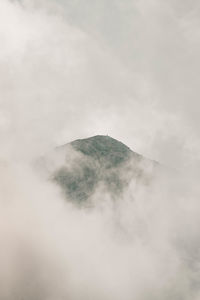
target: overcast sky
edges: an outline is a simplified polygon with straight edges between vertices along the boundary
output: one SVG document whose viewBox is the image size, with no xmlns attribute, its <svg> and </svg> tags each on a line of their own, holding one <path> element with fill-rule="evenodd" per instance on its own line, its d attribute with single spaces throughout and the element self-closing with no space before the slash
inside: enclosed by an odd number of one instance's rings
<svg viewBox="0 0 200 300">
<path fill-rule="evenodd" d="M 100 0 L 72 0 L 2 0 L 0 4 L 0 71 L 0 99 L 1 103 L 0 120 L 1 136 L 15 149 L 22 145 L 41 152 L 56 145 L 65 143 L 77 138 L 82 138 L 98 134 L 107 134 L 124 142 L 134 150 L 147 156 L 171 165 L 181 166 L 187 162 L 199 161 L 199 131 L 200 127 L 199 114 L 199 86 L 200 52 L 199 25 L 200 6 L 199 1 L 181 0 Z"/>
<path fill-rule="evenodd" d="M 101 300 L 170 300 L 199 300 L 200 256 L 199 230 L 200 226 L 200 188 L 199 184 L 200 150 L 199 86 L 200 54 L 200 2 L 195 0 L 30 0 L 0 0 L 0 225 L 0 298 L 11 300 L 21 299 L 36 300 L 86 300 L 90 299 Z M 43 173 L 33 167 L 34 160 L 55 147 L 79 138 L 89 137 L 98 134 L 107 134 L 123 142 L 137 152 L 182 171 L 173 172 L 171 168 L 162 168 L 150 185 L 133 179 L 119 201 L 112 202 L 107 192 L 100 186 L 92 196 L 93 207 L 88 208 L 73 206 L 71 202 L 64 199 L 58 187 L 44 177 Z M 70 165 L 70 156 L 65 155 L 66 164 Z M 148 164 L 142 167 L 149 173 Z M 50 162 L 51 171 L 54 165 Z"/>
</svg>

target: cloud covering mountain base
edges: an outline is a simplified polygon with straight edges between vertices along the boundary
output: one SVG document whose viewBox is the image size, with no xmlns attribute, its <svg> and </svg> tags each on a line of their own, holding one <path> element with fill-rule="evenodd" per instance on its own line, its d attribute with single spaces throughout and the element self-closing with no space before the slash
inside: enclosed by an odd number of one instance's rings
<svg viewBox="0 0 200 300">
<path fill-rule="evenodd" d="M 1 198 L 1 253 L 0 257 L 1 267 L 0 275 L 1 281 L 0 298 L 5 299 L 84 299 L 92 298 L 99 299 L 177 299 L 199 299 L 199 287 L 198 283 L 199 273 L 199 206 L 198 202 L 199 188 L 191 193 L 189 179 L 178 174 L 158 172 L 152 183 L 147 185 L 133 179 L 129 186 L 117 201 L 111 198 L 105 188 L 97 187 L 91 201 L 92 205 L 80 207 L 65 199 L 58 187 L 29 165 L 10 161 L 1 165 L 1 182 L 0 186 Z"/>
</svg>

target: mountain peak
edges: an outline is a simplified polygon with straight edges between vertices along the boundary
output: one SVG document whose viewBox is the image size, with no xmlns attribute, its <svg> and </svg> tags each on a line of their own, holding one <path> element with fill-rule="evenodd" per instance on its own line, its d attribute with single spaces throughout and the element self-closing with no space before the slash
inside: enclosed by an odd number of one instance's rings
<svg viewBox="0 0 200 300">
<path fill-rule="evenodd" d="M 108 165 L 116 166 L 125 161 L 132 155 L 135 153 L 131 150 L 131 149 L 121 142 L 107 135 L 98 135 L 83 139 L 79 139 L 72 142 L 70 144 L 75 150 L 80 152 L 85 155 L 97 160 L 101 160 L 102 162 L 106 162 L 106 161 L 110 164 Z"/>
<path fill-rule="evenodd" d="M 132 151 L 131 149 L 121 142 L 107 135 L 98 135 L 83 139 L 78 139 L 68 144 L 61 146 L 62 150 L 64 150 L 66 157 L 69 157 L 72 149 L 82 156 L 76 155 L 72 165 L 66 162 L 61 168 L 57 169 L 53 176 L 55 181 L 59 184 L 68 198 L 76 200 L 79 202 L 86 200 L 91 196 L 100 185 L 105 187 L 112 197 L 115 198 L 120 196 L 124 189 L 129 183 L 132 177 L 140 177 L 143 172 L 140 167 L 140 163 L 144 158 L 140 155 Z"/>
</svg>

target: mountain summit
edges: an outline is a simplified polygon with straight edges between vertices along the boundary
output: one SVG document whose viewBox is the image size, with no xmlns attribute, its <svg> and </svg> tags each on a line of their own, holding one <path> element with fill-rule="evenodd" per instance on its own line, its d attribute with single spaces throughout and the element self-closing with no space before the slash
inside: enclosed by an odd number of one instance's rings
<svg viewBox="0 0 200 300">
<path fill-rule="evenodd" d="M 115 167 L 123 163 L 133 155 L 140 157 L 139 156 L 139 155 L 133 152 L 131 149 L 121 142 L 109 136 L 102 135 L 98 135 L 89 138 L 83 139 L 79 139 L 72 142 L 70 144 L 75 150 L 80 152 L 86 156 L 94 159 L 98 161 L 106 164 L 111 167 Z"/>
<path fill-rule="evenodd" d="M 118 198 L 129 184 L 131 179 L 140 180 L 147 180 L 147 177 L 144 171 L 144 163 L 149 163 L 153 166 L 153 162 L 149 161 L 142 156 L 132 151 L 131 149 L 121 142 L 111 137 L 102 135 L 98 135 L 89 138 L 76 140 L 57 148 L 55 154 L 56 156 L 60 152 L 64 153 L 65 158 L 65 162 L 54 171 L 52 177 L 53 179 L 62 189 L 66 198 L 80 203 L 88 200 L 99 187 L 103 188 L 113 198 Z"/>
</svg>

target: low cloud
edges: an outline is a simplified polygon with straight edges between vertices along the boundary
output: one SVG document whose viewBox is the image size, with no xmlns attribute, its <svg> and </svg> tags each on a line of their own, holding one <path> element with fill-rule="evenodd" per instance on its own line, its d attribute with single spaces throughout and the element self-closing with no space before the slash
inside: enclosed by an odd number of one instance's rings
<svg viewBox="0 0 200 300">
<path fill-rule="evenodd" d="M 200 298 L 199 283 L 199 218 L 200 214 L 199 197 L 199 152 L 198 87 L 197 82 L 198 74 L 198 4 L 178 1 L 165 4 L 162 0 L 150 1 L 148 6 L 142 1 L 110 1 L 110 8 L 104 3 L 87 1 L 85 5 L 75 2 L 31 0 L 19 1 L 2 0 L 0 6 L 0 66 L 0 134 L 1 138 L 0 161 L 0 240 L 1 247 L 0 262 L 0 298 L 9 300 L 24 299 L 59 300 L 63 299 L 76 300 L 136 299 L 140 300 L 171 299 L 196 300 Z M 151 183 L 137 182 L 133 179 L 118 201 L 114 202 L 105 188 L 99 185 L 92 196 L 92 206 L 80 208 L 64 197 L 60 188 L 43 175 L 32 163 L 51 149 L 75 139 L 97 134 L 108 134 L 122 141 L 138 152 L 165 163 L 166 171 L 158 171 Z M 48 161 L 48 171 L 64 162 L 62 155 L 51 165 Z M 72 167 L 73 153 L 65 159 L 66 165 Z M 117 23 L 120 28 L 119 35 L 115 34 Z M 149 172 L 148 165 L 143 165 L 144 171 Z"/>
</svg>

